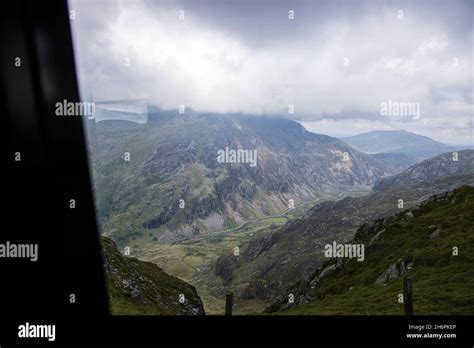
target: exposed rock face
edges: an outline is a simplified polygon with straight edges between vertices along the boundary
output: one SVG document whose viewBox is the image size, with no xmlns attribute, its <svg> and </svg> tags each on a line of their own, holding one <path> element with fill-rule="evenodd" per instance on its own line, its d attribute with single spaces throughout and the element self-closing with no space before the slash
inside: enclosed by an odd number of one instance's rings
<svg viewBox="0 0 474 348">
<path fill-rule="evenodd" d="M 163 314 L 168 315 L 205 315 L 202 302 L 194 287 L 185 282 L 167 274 L 154 264 L 123 256 L 116 248 L 114 242 L 105 237 L 101 237 L 101 241 L 108 292 L 112 314 L 127 315 Z"/>
<path fill-rule="evenodd" d="M 329 259 L 317 268 L 315 272 L 305 279 L 301 279 L 288 287 L 285 293 L 275 299 L 265 312 L 271 312 L 282 311 L 303 305 L 309 301 L 322 301 L 327 295 L 335 295 L 339 296 L 346 291 L 352 290 L 355 286 L 367 289 L 381 289 L 374 292 L 383 291 L 379 286 L 383 286 L 398 278 L 408 275 L 417 277 L 417 282 L 428 281 L 432 284 L 432 278 L 438 269 L 443 270 L 451 263 L 451 258 L 446 256 L 445 245 L 436 245 L 436 241 L 429 241 L 435 238 L 440 238 L 443 232 L 438 225 L 425 225 L 430 218 L 437 217 L 437 221 L 442 221 L 446 218 L 456 216 L 456 220 L 462 228 L 455 226 L 450 228 L 450 234 L 462 235 L 465 240 L 465 231 L 473 231 L 473 221 L 471 216 L 472 204 L 473 186 L 462 186 L 457 189 L 435 194 L 415 208 L 399 212 L 391 216 L 374 220 L 361 226 L 350 243 L 363 243 L 369 246 L 366 251 L 368 264 L 358 263 L 354 260 L 340 259 Z M 458 269 L 461 274 L 468 274 L 471 268 L 467 266 L 471 261 L 465 260 L 463 266 Z M 382 266 L 387 267 L 378 275 L 374 272 L 367 272 L 367 269 Z M 441 290 L 445 296 L 465 296 L 465 293 L 460 294 L 452 294 L 450 289 Z M 459 301 L 452 302 L 461 304 L 457 310 L 466 311 L 464 299 L 458 297 Z M 440 262 L 418 262 L 415 260 L 424 260 L 433 258 L 433 251 Z M 409 221 L 405 220 L 407 213 L 413 213 Z M 459 201 L 459 205 L 446 212 L 450 207 Z M 387 259 L 397 260 L 386 265 Z M 430 245 L 428 249 L 424 251 L 425 243 Z M 468 284 L 465 291 L 471 291 Z M 388 244 L 382 245 L 386 239 Z M 293 310 L 292 315 L 299 312 Z M 425 241 L 420 244 L 420 238 Z M 290 295 L 294 300 L 290 301 Z"/>
<path fill-rule="evenodd" d="M 335 269 L 336 271 L 336 265 L 334 264 L 327 267 L 322 270 L 318 277 L 321 278 L 328 274 L 332 273 Z M 312 282 L 314 283 L 314 279 Z"/>
<path fill-rule="evenodd" d="M 432 225 L 428 227 L 429 231 L 429 239 L 433 239 L 439 237 L 442 231 L 442 230 L 439 226 L 433 225 Z"/>
<path fill-rule="evenodd" d="M 288 199 L 293 199 L 296 204 L 326 194 L 337 194 L 342 191 L 370 189 L 377 179 L 395 173 L 386 163 L 372 156 L 358 151 L 338 139 L 310 132 L 297 122 L 284 119 L 230 114 L 220 115 L 195 113 L 191 110 L 184 115 L 162 113 L 150 114 L 148 125 L 138 125 L 124 121 L 104 121 L 97 124 L 94 133 L 96 139 L 91 150 L 100 219 L 103 224 L 103 231 L 122 246 L 133 236 L 140 237 L 152 230 L 158 242 L 171 242 L 189 236 L 193 233 L 208 232 L 206 225 L 223 230 L 237 225 L 246 220 L 288 209 Z M 218 150 L 256 150 L 257 160 L 253 167 L 248 163 L 217 163 Z M 125 163 L 122 159 L 124 148 L 130 153 L 130 161 Z M 222 217 L 216 220 L 215 213 Z"/>
<path fill-rule="evenodd" d="M 414 218 L 414 216 L 412 212 L 411 211 L 407 211 L 409 212 L 406 212 L 405 216 L 405 220 L 408 221 Z"/>
<path fill-rule="evenodd" d="M 390 177 L 379 179 L 374 186 L 374 190 L 378 191 L 386 189 L 390 187 L 406 185 L 413 185 L 418 183 L 427 182 L 455 175 L 467 174 L 470 173 L 474 176 L 474 150 L 465 150 L 456 152 L 457 158 L 454 151 L 442 154 L 412 166 L 403 172 Z"/>
<path fill-rule="evenodd" d="M 372 155 L 386 165 L 388 169 L 397 174 L 401 172 L 418 161 L 414 158 L 402 153 L 377 153 Z"/>
<path fill-rule="evenodd" d="M 385 272 L 383 272 L 375 282 L 375 283 L 379 285 L 383 285 L 387 283 L 391 280 L 397 278 L 406 274 L 407 270 L 412 268 L 413 266 L 413 262 L 411 262 L 407 265 L 405 265 L 405 262 L 400 259 L 396 264 L 391 264 Z"/>
<path fill-rule="evenodd" d="M 243 256 L 246 261 L 251 261 L 263 253 L 267 251 L 277 243 L 280 238 L 280 234 L 268 234 L 270 235 L 265 235 L 261 238 L 255 240 L 255 242 L 249 244 L 244 253 Z"/>
<path fill-rule="evenodd" d="M 269 313 L 290 308 L 294 306 L 312 301 L 314 299 L 309 293 L 312 289 L 316 287 L 319 282 L 327 276 L 342 268 L 347 260 L 340 258 L 334 258 L 328 260 L 324 263 L 306 280 L 301 280 L 288 288 L 287 287 L 286 293 L 275 298 L 274 302 L 269 307 L 265 309 L 264 313 Z M 289 301 L 292 296 L 293 301 Z"/>
<path fill-rule="evenodd" d="M 369 245 L 371 245 L 375 242 L 379 240 L 381 236 L 385 231 L 385 229 L 383 229 L 381 230 L 374 235 L 371 239 L 369 243 Z"/>
<path fill-rule="evenodd" d="M 367 196 L 356 198 L 349 197 L 337 202 L 325 202 L 318 204 L 306 213 L 306 217 L 291 221 L 273 232 L 250 241 L 241 246 L 241 256 L 226 255 L 219 257 L 219 267 L 226 266 L 225 272 L 219 268 L 218 275 L 224 274 L 225 286 L 235 292 L 237 302 L 241 292 L 250 292 L 245 288 L 254 289 L 257 283 L 265 288 L 260 300 L 273 301 L 281 296 L 287 296 L 284 289 L 302 279 L 307 279 L 328 260 L 324 254 L 324 245 L 331 242 L 344 243 L 353 238 L 357 241 L 370 237 L 367 245 L 371 245 L 384 238 L 385 230 L 383 226 L 390 215 L 400 212 L 397 202 L 400 198 L 404 200 L 406 209 L 402 211 L 404 223 L 407 223 L 420 214 L 419 205 L 434 199 L 438 199 L 450 194 L 444 192 L 467 183 L 474 186 L 474 176 L 467 175 L 447 180 L 443 179 L 438 181 L 411 186 L 394 187 L 381 192 L 375 192 Z"/>
<path fill-rule="evenodd" d="M 216 262 L 215 267 L 215 274 L 218 276 L 222 277 L 222 278 L 224 282 L 224 286 L 228 284 L 232 278 L 233 274 L 233 269 L 232 267 L 234 263 L 235 258 L 225 257 L 219 257 Z"/>
</svg>

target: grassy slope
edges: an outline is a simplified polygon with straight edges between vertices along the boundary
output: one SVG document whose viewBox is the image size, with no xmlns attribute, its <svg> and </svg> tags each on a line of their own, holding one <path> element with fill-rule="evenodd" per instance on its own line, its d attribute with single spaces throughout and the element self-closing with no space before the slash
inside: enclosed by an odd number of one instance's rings
<svg viewBox="0 0 474 348">
<path fill-rule="evenodd" d="M 115 315 L 174 315 L 193 314 L 191 308 L 201 308 L 199 314 L 204 314 L 202 303 L 194 287 L 179 279 L 165 273 L 153 263 L 140 261 L 134 258 L 128 258 L 119 253 L 114 244 L 110 239 L 101 236 L 101 242 L 107 267 L 106 280 L 111 311 Z M 179 294 L 184 294 L 188 302 L 185 306 L 178 302 Z M 130 291 L 131 288 L 136 289 L 140 295 L 133 297 Z M 124 288 L 124 281 L 129 282 L 132 286 Z"/>
<path fill-rule="evenodd" d="M 474 188 L 466 186 L 456 192 L 454 199 L 433 201 L 425 205 L 421 211 L 421 215 L 415 214 L 415 218 L 407 222 L 402 221 L 404 214 L 400 213 L 383 227 L 386 229 L 379 240 L 368 246 L 371 235 L 364 240 L 366 260 L 360 263 L 354 259 L 347 262 L 343 268 L 325 277 L 321 281 L 310 293 L 314 301 L 277 313 L 286 315 L 351 314 L 403 314 L 403 305 L 397 302 L 398 294 L 403 292 L 403 277 L 394 279 L 384 286 L 374 284 L 375 280 L 392 264 L 401 259 L 406 262 L 414 260 L 414 268 L 407 273 L 413 278 L 413 294 L 415 314 L 474 314 L 474 233 Z M 441 236 L 429 240 L 429 225 L 436 225 L 442 228 Z M 459 256 L 453 256 L 451 252 L 454 246 L 459 247 Z"/>
<path fill-rule="evenodd" d="M 204 303 L 206 314 L 222 314 L 224 311 L 224 296 L 213 296 L 210 291 L 215 288 L 222 288 L 222 281 L 219 277 L 215 277 L 211 271 L 206 270 L 207 265 L 220 255 L 225 252 L 233 251 L 234 247 L 259 236 L 268 233 L 270 228 L 266 220 L 238 231 L 217 235 L 214 239 L 220 238 L 221 240 L 212 242 L 212 236 L 204 236 L 175 245 L 163 244 L 143 245 L 139 250 L 140 258 L 144 260 L 159 264 L 164 271 L 194 285 L 197 289 Z M 252 311 L 252 313 L 257 313 L 264 309 L 268 303 L 259 306 L 257 310 Z M 242 309 L 237 305 L 233 312 L 236 314 Z M 268 219 L 273 223 L 276 221 Z M 200 271 L 196 271 L 199 266 Z"/>
</svg>

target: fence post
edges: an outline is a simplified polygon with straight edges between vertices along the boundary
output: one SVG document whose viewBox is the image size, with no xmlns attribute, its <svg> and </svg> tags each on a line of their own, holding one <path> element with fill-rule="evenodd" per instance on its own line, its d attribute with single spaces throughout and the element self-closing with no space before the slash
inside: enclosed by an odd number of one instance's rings
<svg viewBox="0 0 474 348">
<path fill-rule="evenodd" d="M 225 314 L 226 316 L 230 316 L 232 315 L 233 303 L 233 293 L 231 292 L 227 292 L 226 295 L 225 310 Z"/>
<path fill-rule="evenodd" d="M 405 277 L 404 280 L 404 309 L 405 315 L 413 315 L 413 309 L 412 288 L 412 278 L 410 277 Z"/>
</svg>

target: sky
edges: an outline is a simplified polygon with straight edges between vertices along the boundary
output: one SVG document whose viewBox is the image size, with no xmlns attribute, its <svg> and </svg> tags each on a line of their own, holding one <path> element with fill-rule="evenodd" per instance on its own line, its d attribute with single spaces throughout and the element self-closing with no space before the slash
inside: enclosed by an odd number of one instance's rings
<svg viewBox="0 0 474 348">
<path fill-rule="evenodd" d="M 96 101 L 146 99 L 149 104 L 165 109 L 177 109 L 180 104 L 199 112 L 240 113 L 286 117 L 299 121 L 310 131 L 335 136 L 347 136 L 374 130 L 405 130 L 424 135 L 449 144 L 473 144 L 472 129 L 474 110 L 474 68 L 473 1 L 368 1 L 348 0 L 344 1 L 218 0 L 166 1 L 70 0 L 69 5 L 76 61 L 82 98 Z M 389 103 L 396 106 L 405 103 L 416 106 L 420 114 L 382 114 L 381 108 Z"/>
</svg>

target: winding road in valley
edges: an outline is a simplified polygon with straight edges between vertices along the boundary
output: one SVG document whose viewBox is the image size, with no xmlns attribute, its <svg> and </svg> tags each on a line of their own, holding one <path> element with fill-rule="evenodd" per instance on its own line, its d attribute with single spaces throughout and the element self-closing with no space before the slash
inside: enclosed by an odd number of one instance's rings
<svg viewBox="0 0 474 348">
<path fill-rule="evenodd" d="M 290 212 L 295 210 L 306 205 L 320 201 L 321 201 L 321 197 L 313 200 L 307 201 L 297 205 L 293 208 L 288 209 L 284 212 L 255 219 L 246 221 L 242 223 L 238 226 L 230 229 L 218 231 L 213 231 L 193 236 L 183 238 L 173 241 L 171 244 L 175 245 L 181 242 L 204 237 L 208 235 L 217 235 L 236 231 L 242 228 L 251 223 L 261 222 L 261 221 L 269 219 L 274 218 L 282 217 Z M 346 197 L 346 193 L 339 193 L 335 198 L 337 201 Z"/>
</svg>

